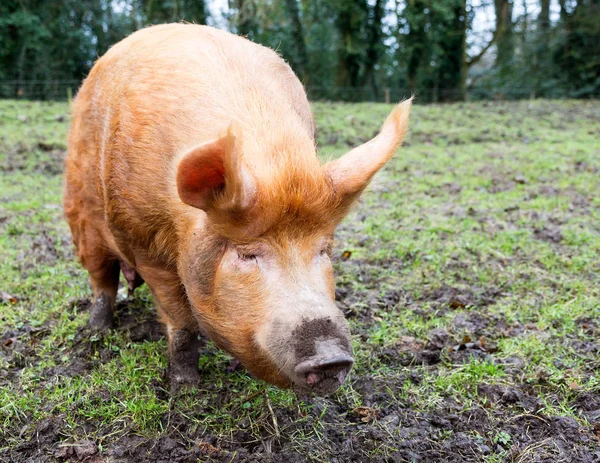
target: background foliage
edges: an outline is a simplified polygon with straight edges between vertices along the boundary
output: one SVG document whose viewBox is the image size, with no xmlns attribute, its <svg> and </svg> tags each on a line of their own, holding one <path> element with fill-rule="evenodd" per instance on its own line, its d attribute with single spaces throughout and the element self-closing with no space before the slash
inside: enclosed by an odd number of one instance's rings
<svg viewBox="0 0 600 463">
<path fill-rule="evenodd" d="M 229 0 L 229 4 L 200 0 L 3 0 L 0 4 L 0 97 L 64 98 L 73 93 L 96 59 L 112 45 L 132 32 L 147 25 L 182 20 L 225 28 L 278 50 L 306 84 L 312 99 L 360 100 L 396 100 L 417 91 L 422 101 L 443 101 L 484 98 L 561 97 L 594 97 L 600 93 L 600 0 Z M 479 14 L 492 22 L 490 27 L 479 24 L 474 18 Z"/>
</svg>

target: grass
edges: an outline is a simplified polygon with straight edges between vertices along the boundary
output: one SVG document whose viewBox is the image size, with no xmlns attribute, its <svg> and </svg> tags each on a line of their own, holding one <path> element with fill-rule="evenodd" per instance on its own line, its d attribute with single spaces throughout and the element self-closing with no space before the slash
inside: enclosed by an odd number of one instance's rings
<svg viewBox="0 0 600 463">
<path fill-rule="evenodd" d="M 335 454 L 343 461 L 385 458 L 397 461 L 443 461 L 460 454 L 470 461 L 537 461 L 546 455 L 558 458 L 586 458 L 599 450 L 594 428 L 600 409 L 600 259 L 600 108 L 597 102 L 567 101 L 535 101 L 414 106 L 409 139 L 339 229 L 335 254 L 338 298 L 350 321 L 357 363 L 347 384 L 331 398 L 301 398 L 253 380 L 242 370 L 229 371 L 231 359 L 206 341 L 199 365 L 203 379 L 196 389 L 172 397 L 165 379 L 166 344 L 163 338 L 149 335 L 154 308 L 148 288 L 137 289 L 135 300 L 121 303 L 118 329 L 106 336 L 90 338 L 83 329 L 88 318 L 90 292 L 84 271 L 75 260 L 61 206 L 61 165 L 68 127 L 67 104 L 0 101 L 0 342 L 0 456 L 17 461 L 46 423 L 60 423 L 41 451 L 49 461 L 55 461 L 57 445 L 91 439 L 101 454 L 114 459 L 119 448 L 134 461 L 152 457 L 153 447 L 139 444 L 173 439 L 192 461 L 244 461 L 254 454 L 288 455 L 289 461 L 329 461 Z M 386 105 L 314 103 L 322 157 L 336 157 L 373 136 L 392 107 Z M 585 442 L 572 437 L 565 448 L 558 434 L 587 435 Z M 547 439 L 522 430 L 546 426 Z M 572 429 L 557 431 L 561 419 L 575 420 Z"/>
</svg>

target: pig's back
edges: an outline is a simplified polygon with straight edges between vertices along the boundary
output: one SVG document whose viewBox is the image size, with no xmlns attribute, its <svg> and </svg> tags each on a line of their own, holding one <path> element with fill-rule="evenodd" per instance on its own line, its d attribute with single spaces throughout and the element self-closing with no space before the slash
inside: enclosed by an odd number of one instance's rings
<svg viewBox="0 0 600 463">
<path fill-rule="evenodd" d="M 270 140 L 288 132 L 312 142 L 313 123 L 310 108 L 302 86 L 289 67 L 273 51 L 231 34 L 204 26 L 174 24 L 150 27 L 137 32 L 110 49 L 96 64 L 80 90 L 75 103 L 67 171 L 80 176 L 82 189 L 93 189 L 94 202 L 89 209 L 97 211 L 98 221 L 102 213 L 121 253 L 132 262 L 135 253 L 144 249 L 168 259 L 176 256 L 178 229 L 186 229 L 185 216 L 187 210 L 177 198 L 174 171 L 178 156 L 199 143 L 219 136 L 234 119 L 242 126 L 247 162 L 259 165 L 267 160 L 260 157 L 269 155 Z"/>
</svg>

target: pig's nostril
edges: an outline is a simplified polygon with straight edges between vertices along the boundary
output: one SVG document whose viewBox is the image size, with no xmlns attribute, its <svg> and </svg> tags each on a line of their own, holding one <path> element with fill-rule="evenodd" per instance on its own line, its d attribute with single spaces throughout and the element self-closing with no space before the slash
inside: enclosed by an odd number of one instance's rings
<svg viewBox="0 0 600 463">
<path fill-rule="evenodd" d="M 344 381 L 354 361 L 351 356 L 343 354 L 331 358 L 319 359 L 312 359 L 304 362 L 296 367 L 296 373 L 303 378 L 306 386 L 311 389 L 322 392 L 330 392 L 338 388 Z"/>
<path fill-rule="evenodd" d="M 349 370 L 354 362 L 353 358 L 345 355 L 341 355 L 334 358 L 323 361 L 315 365 L 316 369 L 324 371 L 338 371 L 344 369 Z"/>
<path fill-rule="evenodd" d="M 339 386 L 344 382 L 352 364 L 351 362 L 337 362 L 324 365 L 316 365 L 313 370 L 305 373 L 305 377 L 306 385 L 311 389 L 316 388 L 320 389 L 324 387 L 328 389 L 340 387 Z"/>
<path fill-rule="evenodd" d="M 318 374 L 313 372 L 306 374 L 306 381 L 307 385 L 311 387 L 317 384 L 321 381 L 322 377 Z"/>
</svg>

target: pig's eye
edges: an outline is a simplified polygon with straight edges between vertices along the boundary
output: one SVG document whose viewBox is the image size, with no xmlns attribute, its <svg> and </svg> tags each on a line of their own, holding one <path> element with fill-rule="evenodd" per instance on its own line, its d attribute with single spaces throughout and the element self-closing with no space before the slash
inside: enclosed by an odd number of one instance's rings
<svg viewBox="0 0 600 463">
<path fill-rule="evenodd" d="M 322 257 L 329 257 L 331 252 L 331 245 L 327 245 L 321 248 L 320 252 L 319 250 L 319 255 Z"/>
<path fill-rule="evenodd" d="M 238 258 L 243 261 L 248 262 L 254 261 L 257 259 L 257 255 L 256 254 L 246 253 L 238 253 Z"/>
<path fill-rule="evenodd" d="M 262 257 L 265 257 L 265 251 L 264 246 L 260 245 L 248 246 L 244 245 L 236 246 L 235 250 L 237 254 L 237 262 L 242 265 L 246 268 L 254 267 L 256 263 L 260 261 Z"/>
</svg>

